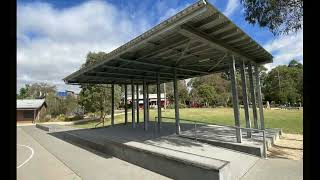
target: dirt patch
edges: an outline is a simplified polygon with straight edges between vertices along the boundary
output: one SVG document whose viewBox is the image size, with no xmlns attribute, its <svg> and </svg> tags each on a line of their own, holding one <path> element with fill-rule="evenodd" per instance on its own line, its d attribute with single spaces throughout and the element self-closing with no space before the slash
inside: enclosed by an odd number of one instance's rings
<svg viewBox="0 0 320 180">
<path fill-rule="evenodd" d="M 268 150 L 268 157 L 273 158 L 283 158 L 287 159 L 298 160 L 303 159 L 303 135 L 295 134 L 284 134 L 284 132 L 278 141 L 270 148 Z"/>
</svg>

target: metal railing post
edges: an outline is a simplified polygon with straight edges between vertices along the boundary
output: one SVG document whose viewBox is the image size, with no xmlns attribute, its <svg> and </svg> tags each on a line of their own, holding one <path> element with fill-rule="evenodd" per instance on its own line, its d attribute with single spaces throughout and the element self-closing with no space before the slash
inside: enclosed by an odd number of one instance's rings
<svg viewBox="0 0 320 180">
<path fill-rule="evenodd" d="M 267 146 L 266 141 L 265 130 L 261 131 L 263 132 L 263 152 L 264 158 L 268 159 L 267 158 Z"/>
<path fill-rule="evenodd" d="M 195 133 L 195 139 L 197 142 L 197 129 L 196 128 L 197 124 L 198 123 L 194 122 L 195 131 L 194 135 Z"/>
</svg>

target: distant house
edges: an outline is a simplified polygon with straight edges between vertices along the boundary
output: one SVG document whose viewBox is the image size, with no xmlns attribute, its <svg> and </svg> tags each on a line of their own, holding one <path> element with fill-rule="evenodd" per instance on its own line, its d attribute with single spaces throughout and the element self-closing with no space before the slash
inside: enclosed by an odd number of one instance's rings
<svg viewBox="0 0 320 180">
<path fill-rule="evenodd" d="M 17 110 L 17 122 L 31 122 L 33 123 L 41 118 L 42 118 L 42 116 L 46 110 L 47 106 L 45 100 L 45 99 L 21 99 L 17 100 L 16 108 Z"/>
<path fill-rule="evenodd" d="M 149 105 L 152 107 L 156 107 L 157 105 L 157 94 L 149 94 Z M 139 94 L 139 107 L 142 108 L 143 108 L 143 94 Z M 161 107 L 165 106 L 164 105 L 165 99 L 164 93 L 162 93 L 160 94 L 161 100 Z M 127 99 L 129 104 L 131 104 L 132 99 L 131 95 L 128 95 Z M 167 106 L 169 104 L 169 100 L 167 98 L 166 102 Z M 136 96 L 135 94 L 135 98 L 137 98 Z M 124 96 L 123 99 L 124 101 Z"/>
</svg>

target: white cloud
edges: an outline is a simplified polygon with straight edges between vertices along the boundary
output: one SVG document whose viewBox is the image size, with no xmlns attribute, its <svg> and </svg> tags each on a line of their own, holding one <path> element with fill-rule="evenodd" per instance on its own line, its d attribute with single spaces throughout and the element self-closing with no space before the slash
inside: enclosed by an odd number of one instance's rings
<svg viewBox="0 0 320 180">
<path fill-rule="evenodd" d="M 223 13 L 225 13 L 223 14 L 229 17 L 236 11 L 239 6 L 240 4 L 239 5 L 239 0 L 229 0 L 225 9 Z"/>
<path fill-rule="evenodd" d="M 133 20 L 129 19 L 130 15 L 125 10 L 119 9 L 112 5 L 102 1 L 91 1 L 69 8 L 57 9 L 46 3 L 29 3 L 18 4 L 17 11 L 17 90 L 27 83 L 46 82 L 57 86 L 58 90 L 71 89 L 79 91 L 77 86 L 65 85 L 62 79 L 78 69 L 85 61 L 86 54 L 90 51 L 100 51 L 109 52 L 119 46 L 146 30 L 150 26 L 147 19 L 139 18 Z"/>
<path fill-rule="evenodd" d="M 288 64 L 292 59 L 296 59 L 303 63 L 303 32 L 301 29 L 301 31 L 289 35 L 281 36 L 276 39 L 270 41 L 265 44 L 264 43 L 264 48 L 274 56 L 273 63 L 271 64 L 266 65 L 266 66 L 269 70 L 278 65 L 284 64 Z"/>
</svg>

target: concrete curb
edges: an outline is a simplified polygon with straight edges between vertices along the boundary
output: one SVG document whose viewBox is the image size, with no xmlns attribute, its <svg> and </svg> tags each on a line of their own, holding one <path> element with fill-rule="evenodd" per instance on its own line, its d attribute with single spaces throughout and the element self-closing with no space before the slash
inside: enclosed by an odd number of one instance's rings
<svg viewBox="0 0 320 180">
<path fill-rule="evenodd" d="M 92 118 L 90 119 L 86 119 L 74 121 L 64 122 L 65 121 L 58 122 L 60 121 L 56 122 L 48 122 L 38 123 L 40 124 L 44 124 L 44 125 L 48 124 L 52 124 L 65 125 L 70 125 L 86 122 L 93 121 L 98 119 L 100 118 Z M 117 113 L 119 114 L 115 114 L 115 116 L 123 115 L 125 113 Z M 106 118 L 110 118 L 111 116 L 109 115 L 107 116 L 106 117 Z"/>
<path fill-rule="evenodd" d="M 48 131 L 49 133 L 50 129 L 49 127 L 38 124 L 36 124 L 36 127 L 45 131 Z"/>
</svg>

